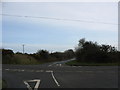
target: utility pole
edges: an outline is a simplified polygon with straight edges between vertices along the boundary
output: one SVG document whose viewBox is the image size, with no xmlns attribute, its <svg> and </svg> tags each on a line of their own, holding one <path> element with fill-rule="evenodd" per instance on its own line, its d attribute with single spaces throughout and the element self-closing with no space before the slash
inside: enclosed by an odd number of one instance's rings
<svg viewBox="0 0 120 90">
<path fill-rule="evenodd" d="M 23 55 L 24 53 L 24 47 L 25 45 L 23 43 L 22 47 L 23 45 Z"/>
</svg>

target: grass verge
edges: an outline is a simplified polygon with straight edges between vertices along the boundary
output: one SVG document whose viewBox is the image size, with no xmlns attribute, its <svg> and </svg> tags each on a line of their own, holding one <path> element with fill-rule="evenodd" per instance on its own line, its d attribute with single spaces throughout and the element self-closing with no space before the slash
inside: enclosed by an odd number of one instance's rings
<svg viewBox="0 0 120 90">
<path fill-rule="evenodd" d="M 55 58 L 44 59 L 40 59 L 40 60 L 33 57 L 29 55 L 25 54 L 14 54 L 14 56 L 12 57 L 7 57 L 3 58 L 3 62 L 1 63 L 6 64 L 20 65 L 36 65 L 48 63 L 53 62 L 58 60 Z"/>
<path fill-rule="evenodd" d="M 76 60 L 75 60 L 73 61 L 72 61 L 65 63 L 66 65 L 73 66 L 116 66 L 120 65 L 120 63 L 86 63 L 80 62 Z"/>
<path fill-rule="evenodd" d="M 13 57 L 5 59 L 3 59 L 3 64 L 13 64 L 26 65 L 33 65 L 36 64 L 34 65 L 39 64 L 43 64 L 44 62 L 36 60 L 36 59 L 28 55 L 19 54 L 15 54 Z M 5 61 L 7 62 L 4 62 Z"/>
<path fill-rule="evenodd" d="M 14 61 L 12 61 L 16 64 L 24 64 L 22 65 L 26 64 L 24 65 L 29 64 L 38 64 L 42 63 L 38 61 L 32 57 L 27 55 L 17 54 L 15 55 L 14 56 Z"/>
<path fill-rule="evenodd" d="M 5 80 L 2 80 L 2 88 L 7 88 L 7 84 Z"/>
<path fill-rule="evenodd" d="M 0 90 L 2 89 L 2 80 L 0 80 Z"/>
</svg>

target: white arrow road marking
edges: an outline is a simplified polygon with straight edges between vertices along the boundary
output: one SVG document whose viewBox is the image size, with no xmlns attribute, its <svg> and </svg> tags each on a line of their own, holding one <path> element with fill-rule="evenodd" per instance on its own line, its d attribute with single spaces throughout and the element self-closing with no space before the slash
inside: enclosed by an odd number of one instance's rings
<svg viewBox="0 0 120 90">
<path fill-rule="evenodd" d="M 34 88 L 34 90 L 37 90 L 39 86 L 40 82 L 40 80 L 38 79 L 34 79 L 36 80 L 30 80 L 22 81 L 26 84 L 24 85 L 27 85 L 28 90 L 32 90 L 31 86 L 27 83 L 29 82 L 37 82 Z"/>
<path fill-rule="evenodd" d="M 55 77 L 53 74 L 53 70 L 51 73 L 51 74 L 54 80 L 58 87 L 59 86 L 60 86 Z"/>
</svg>

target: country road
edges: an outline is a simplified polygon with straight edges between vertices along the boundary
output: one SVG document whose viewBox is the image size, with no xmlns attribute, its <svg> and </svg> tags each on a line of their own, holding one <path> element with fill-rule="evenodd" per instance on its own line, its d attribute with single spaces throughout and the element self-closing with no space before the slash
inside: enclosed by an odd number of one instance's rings
<svg viewBox="0 0 120 90">
<path fill-rule="evenodd" d="M 53 62 L 55 63 L 51 63 L 40 65 L 2 65 L 2 70 L 3 79 L 7 82 L 8 88 L 25 88 L 29 90 L 33 90 L 31 88 L 68 88 L 118 88 L 118 66 L 76 66 L 68 66 L 64 65 L 64 62 Z M 37 84 L 35 83 L 36 81 L 37 83 Z"/>
</svg>

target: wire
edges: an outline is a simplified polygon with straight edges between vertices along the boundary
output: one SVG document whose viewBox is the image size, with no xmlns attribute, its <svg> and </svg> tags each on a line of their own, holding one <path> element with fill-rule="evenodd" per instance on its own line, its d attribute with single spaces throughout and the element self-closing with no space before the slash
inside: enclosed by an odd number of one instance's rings
<svg viewBox="0 0 120 90">
<path fill-rule="evenodd" d="M 45 17 L 31 16 L 26 16 L 18 15 L 4 14 L 0 14 L 0 15 L 5 16 L 19 17 L 30 18 L 37 18 L 48 19 L 57 20 L 70 21 L 80 22 L 93 23 L 106 24 L 116 25 L 120 25 L 120 24 L 110 23 L 106 22 L 102 22 L 90 21 L 83 20 L 75 19 L 67 19 L 57 18 L 49 17 Z"/>
</svg>

